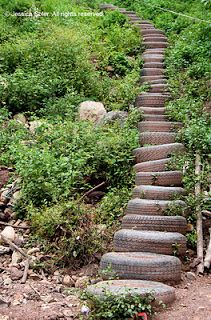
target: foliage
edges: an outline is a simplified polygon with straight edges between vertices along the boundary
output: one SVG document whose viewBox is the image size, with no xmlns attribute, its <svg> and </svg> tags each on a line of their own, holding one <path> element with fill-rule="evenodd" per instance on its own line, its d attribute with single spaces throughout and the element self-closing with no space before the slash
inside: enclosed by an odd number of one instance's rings
<svg viewBox="0 0 211 320">
<path fill-rule="evenodd" d="M 117 320 L 122 319 L 127 320 L 135 315 L 139 312 L 145 312 L 148 314 L 152 314 L 153 310 L 151 305 L 154 299 L 153 294 L 154 293 L 143 296 L 131 294 L 129 290 L 128 293 L 124 295 L 114 295 L 109 292 L 105 292 L 105 296 L 102 298 L 98 297 L 98 296 L 87 293 L 82 294 L 82 299 L 86 299 L 89 307 L 91 308 L 91 312 L 89 316 L 89 320 L 109 320 L 107 319 Z"/>
</svg>

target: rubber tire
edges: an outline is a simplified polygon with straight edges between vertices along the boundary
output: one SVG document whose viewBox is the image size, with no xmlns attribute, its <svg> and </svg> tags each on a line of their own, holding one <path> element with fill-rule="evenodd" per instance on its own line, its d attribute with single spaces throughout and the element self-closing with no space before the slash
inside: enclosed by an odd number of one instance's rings
<svg viewBox="0 0 211 320">
<path fill-rule="evenodd" d="M 167 169 L 167 164 L 169 163 L 170 159 L 171 158 L 168 158 L 159 160 L 152 161 L 142 162 L 135 165 L 134 168 L 136 172 L 153 172 L 166 171 Z"/>
<path fill-rule="evenodd" d="M 172 283 L 178 283 L 181 279 L 181 264 L 180 260 L 176 257 L 165 255 L 161 255 L 150 253 L 133 252 L 131 253 L 118 253 L 112 252 L 104 255 L 103 256 L 100 263 L 100 270 L 102 271 L 107 269 L 107 271 L 110 266 L 113 272 L 121 279 L 136 279 L 152 281 L 156 281 Z M 103 279 L 109 279 L 109 273 L 103 272 Z"/>
<path fill-rule="evenodd" d="M 132 295 L 136 295 L 138 294 L 143 297 L 147 294 L 153 293 L 155 299 L 154 306 L 161 307 L 161 302 L 167 305 L 171 303 L 176 299 L 175 292 L 174 288 L 164 284 L 157 282 L 148 281 L 140 280 L 110 280 L 108 281 L 103 281 L 93 285 L 91 285 L 86 289 L 88 293 L 95 295 L 99 298 L 103 299 L 107 293 L 119 296 L 124 296 L 128 294 Z"/>
<path fill-rule="evenodd" d="M 167 144 L 174 143 L 175 141 L 176 134 L 175 133 L 167 132 L 144 132 L 140 134 L 140 140 L 139 140 L 141 145 L 147 144 L 148 145 L 154 145 Z"/>
<path fill-rule="evenodd" d="M 129 201 L 125 210 L 125 214 L 128 215 L 132 214 L 139 215 L 165 215 L 165 213 L 169 206 L 174 206 L 172 205 L 180 206 L 181 210 L 181 214 L 183 214 L 186 208 L 186 205 L 184 201 L 178 200 L 173 201 L 165 200 L 144 199 L 143 199 L 136 198 Z"/>
<path fill-rule="evenodd" d="M 148 68 L 144 67 L 141 72 L 141 76 L 149 76 L 160 75 L 164 75 L 165 73 L 165 69 L 161 68 Z"/>
<path fill-rule="evenodd" d="M 133 190 L 133 198 L 149 199 L 160 200 L 171 200 L 176 196 L 180 196 L 185 194 L 185 190 L 183 188 L 179 187 L 169 187 L 157 186 L 143 185 L 141 186 L 136 186 Z"/>
<path fill-rule="evenodd" d="M 144 121 L 166 121 L 168 119 L 167 116 L 168 115 L 164 115 L 148 114 L 144 114 L 143 117 Z"/>
<path fill-rule="evenodd" d="M 121 229 L 115 233 L 113 242 L 114 246 L 114 251 L 119 252 L 148 252 L 161 254 L 168 255 L 174 255 L 175 245 L 177 248 L 177 255 L 181 256 L 185 255 L 186 251 L 186 237 L 180 233 L 172 232 L 148 231 L 140 231 L 125 229 Z"/>
<path fill-rule="evenodd" d="M 139 215 L 135 215 L 131 214 L 123 217 L 121 227 L 121 229 L 143 230 L 148 231 L 146 230 L 152 231 L 177 232 L 182 233 L 180 234 L 185 234 L 187 230 L 187 225 L 186 220 L 184 217 L 178 216 L 161 216 Z"/>
<path fill-rule="evenodd" d="M 167 158 L 173 153 L 180 153 L 184 152 L 185 149 L 183 144 L 179 143 L 174 143 L 170 144 L 166 144 L 153 146 L 145 147 L 138 148 L 134 150 L 134 155 L 136 159 L 136 162 L 143 162 L 162 159 Z"/>
<path fill-rule="evenodd" d="M 181 186 L 182 184 L 182 172 L 180 171 L 165 171 L 163 172 L 138 172 L 136 175 L 135 179 L 135 183 L 137 186 L 140 185 L 145 185 L 164 186 Z"/>
<path fill-rule="evenodd" d="M 165 94 L 149 93 L 145 93 L 138 95 L 136 99 L 136 105 L 139 107 L 143 106 L 158 107 L 163 107 L 166 101 L 167 102 L 169 100 L 169 96 Z"/>
<path fill-rule="evenodd" d="M 143 121 L 138 123 L 138 128 L 140 132 L 172 132 L 177 130 L 182 127 L 182 123 L 180 122 L 159 121 Z"/>
<path fill-rule="evenodd" d="M 165 115 L 165 108 L 151 107 L 139 107 L 138 109 L 143 113 L 149 115 Z"/>
</svg>

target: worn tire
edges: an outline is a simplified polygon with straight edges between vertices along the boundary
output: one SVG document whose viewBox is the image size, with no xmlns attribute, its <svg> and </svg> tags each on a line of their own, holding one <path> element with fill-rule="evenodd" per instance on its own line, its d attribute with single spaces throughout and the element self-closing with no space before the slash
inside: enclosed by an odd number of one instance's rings
<svg viewBox="0 0 211 320">
<path fill-rule="evenodd" d="M 149 63 L 144 63 L 144 66 L 142 67 L 147 68 L 153 68 L 164 69 L 164 63 L 160 62 L 151 62 Z"/>
<path fill-rule="evenodd" d="M 140 144 L 142 145 L 146 144 L 150 145 L 149 144 L 153 145 L 166 144 L 174 143 L 175 141 L 176 134 L 175 133 L 165 132 L 142 132 L 140 136 Z"/>
<path fill-rule="evenodd" d="M 176 257 L 165 255 L 161 255 L 150 253 L 142 253 L 138 252 L 130 253 L 118 253 L 112 252 L 104 255 L 101 260 L 100 267 L 101 271 L 108 269 L 110 267 L 120 279 L 137 279 L 155 281 L 177 283 L 181 280 L 181 264 L 180 260 Z M 105 274 L 104 279 L 108 279 L 109 274 Z"/>
<path fill-rule="evenodd" d="M 184 145 L 180 143 L 174 143 L 170 144 L 166 144 L 153 146 L 145 147 L 141 147 L 134 150 L 134 154 L 136 159 L 136 162 L 144 162 L 153 160 L 157 160 L 166 158 L 173 153 L 180 153 L 184 152 Z"/>
<path fill-rule="evenodd" d="M 182 128 L 182 123 L 178 122 L 162 121 L 146 121 L 148 122 L 143 121 L 141 122 L 139 122 L 138 127 L 140 132 L 145 132 L 149 131 L 156 132 L 163 132 L 161 133 L 167 132 L 171 132 L 176 130 L 180 128 Z"/>
<path fill-rule="evenodd" d="M 139 172 L 136 174 L 135 183 L 137 186 L 140 185 L 145 185 L 164 186 L 181 186 L 182 184 L 182 172 L 180 171 L 166 171 L 162 172 Z"/>
<path fill-rule="evenodd" d="M 169 118 L 166 117 L 168 116 L 164 114 L 165 115 L 160 114 L 162 115 L 150 114 L 143 114 L 143 117 L 144 121 L 165 121 Z"/>
<path fill-rule="evenodd" d="M 170 158 L 166 158 L 166 159 L 157 160 L 144 162 L 139 163 L 134 166 L 135 171 L 138 172 L 150 172 L 166 171 L 168 170 L 167 166 L 168 162 L 169 164 Z"/>
<path fill-rule="evenodd" d="M 146 115 L 164 115 L 165 113 L 165 108 L 163 107 L 160 108 L 156 107 L 139 107 L 138 109 L 143 113 Z"/>
<path fill-rule="evenodd" d="M 154 93 L 169 93 L 167 84 L 154 84 L 150 86 L 150 88 L 149 92 Z"/>
<path fill-rule="evenodd" d="M 145 63 L 151 63 L 156 62 L 160 63 L 158 62 L 162 63 L 164 60 L 164 56 L 160 54 L 147 54 L 147 53 L 143 55 L 143 59 Z"/>
<path fill-rule="evenodd" d="M 149 36 L 160 35 L 164 35 L 163 31 L 157 29 L 153 30 L 149 29 L 150 30 L 146 29 L 141 31 L 143 37 L 144 36 Z"/>
<path fill-rule="evenodd" d="M 164 75 L 165 73 L 165 69 L 159 68 L 146 68 L 144 67 L 141 71 L 141 76 L 149 76 L 160 75 Z"/>
<path fill-rule="evenodd" d="M 128 294 L 135 295 L 140 294 L 138 295 L 143 296 L 153 293 L 155 300 L 155 305 L 159 307 L 161 303 L 168 304 L 172 303 L 176 298 L 175 293 L 175 289 L 162 283 L 149 281 L 139 280 L 109 280 L 107 281 L 103 281 L 96 284 L 90 286 L 86 289 L 88 293 L 93 294 L 103 299 L 106 293 L 108 293 L 119 296 L 123 296 Z"/>
<path fill-rule="evenodd" d="M 128 215 L 132 214 L 139 215 L 165 215 L 165 211 L 167 210 L 169 206 L 176 205 L 181 207 L 181 214 L 185 211 L 186 207 L 186 205 L 184 201 L 178 200 L 172 201 L 166 200 L 140 199 L 136 198 L 129 201 L 125 210 L 125 214 Z"/>
<path fill-rule="evenodd" d="M 122 229 L 115 233 L 114 238 L 114 251 L 119 252 L 150 252 L 154 253 L 172 255 L 174 254 L 175 246 L 177 247 L 177 254 L 180 256 L 185 254 L 186 250 L 186 240 L 185 236 L 179 233 L 173 232 L 148 231 L 141 231 Z"/>
<path fill-rule="evenodd" d="M 158 81 L 158 83 L 166 83 L 167 81 L 166 77 L 163 75 L 155 75 L 153 76 L 142 76 L 140 80 L 141 82 L 142 83 L 147 82 L 151 84 L 152 82 L 152 84 L 157 83 L 154 81 Z"/>
<path fill-rule="evenodd" d="M 161 41 L 157 42 L 149 41 L 145 41 L 144 44 L 146 48 L 157 48 L 155 49 L 160 48 L 166 48 L 168 47 L 168 43 L 166 42 Z"/>
<path fill-rule="evenodd" d="M 145 215 L 136 215 L 131 214 L 124 216 L 122 221 L 121 228 L 123 229 L 142 230 L 172 232 L 178 232 L 182 234 L 185 234 L 187 230 L 187 225 L 186 220 L 184 217 L 178 216 L 161 216 L 155 215 L 157 216 L 151 215 L 153 216 Z"/>
<path fill-rule="evenodd" d="M 169 100 L 169 96 L 165 94 L 153 93 L 144 93 L 139 95 L 138 95 L 136 99 L 136 106 L 141 107 L 145 106 L 145 107 L 149 106 L 150 107 L 163 107 L 165 103 Z M 149 123 L 146 124 L 149 125 Z"/>
<path fill-rule="evenodd" d="M 145 41 L 148 42 L 167 42 L 167 37 L 163 35 L 145 35 L 144 37 L 143 35 L 143 39 L 144 43 Z"/>
<path fill-rule="evenodd" d="M 133 198 L 149 199 L 160 200 L 172 200 L 174 196 L 183 195 L 185 194 L 185 190 L 183 188 L 179 187 L 171 187 L 157 186 L 143 185 L 141 186 L 136 186 L 133 190 Z"/>
</svg>

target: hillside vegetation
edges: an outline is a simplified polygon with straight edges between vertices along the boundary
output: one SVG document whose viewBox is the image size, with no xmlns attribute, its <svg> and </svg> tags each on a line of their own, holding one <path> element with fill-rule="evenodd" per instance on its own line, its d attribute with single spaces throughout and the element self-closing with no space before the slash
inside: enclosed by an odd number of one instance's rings
<svg viewBox="0 0 211 320">
<path fill-rule="evenodd" d="M 104 250 L 128 200 L 133 178 L 132 168 L 133 162 L 132 150 L 138 145 L 138 134 L 135 126 L 140 116 L 133 107 L 134 98 L 140 90 L 138 84 L 142 47 L 138 32 L 129 25 L 126 18 L 117 12 L 109 13 L 99 16 L 99 11 L 88 7 L 85 1 L 76 6 L 73 1 L 14 1 L 10 3 L 0 0 L 1 5 L 0 90 L 1 107 L 0 112 L 0 165 L 12 167 L 11 182 L 20 177 L 21 194 L 15 208 L 17 215 L 30 221 L 33 235 L 31 241 L 41 241 L 43 249 L 56 254 L 56 262 L 64 264 L 74 261 L 80 264 L 86 263 Z M 78 103 L 87 100 L 102 101 L 107 111 L 116 110 L 128 110 L 128 118 L 124 125 L 117 121 L 99 126 L 78 119 Z M 79 200 L 87 191 L 104 182 L 104 186 L 100 190 L 104 197 L 94 205 L 89 204 L 89 199 Z M 68 12 L 74 13 L 78 16 L 64 17 Z M 94 13 L 91 17 L 82 16 L 81 13 Z M 49 14 L 44 17 L 38 17 L 38 12 Z M 30 123 L 35 124 L 36 129 L 29 130 Z M 29 16 L 18 16 L 22 12 L 27 12 Z"/>
<path fill-rule="evenodd" d="M 141 54 L 144 50 L 138 30 L 129 24 L 124 16 L 117 12 L 107 12 L 99 16 L 98 1 L 91 1 L 21 0 L 12 1 L 0 0 L 0 141 L 0 165 L 14 168 L 11 174 L 11 182 L 20 176 L 21 195 L 15 207 L 17 216 L 29 220 L 32 227 L 32 235 L 30 241 L 42 243 L 42 249 L 55 254 L 55 263 L 64 265 L 73 262 L 78 266 L 97 258 L 106 249 L 126 203 L 130 197 L 130 191 L 134 181 L 132 150 L 138 146 L 138 132 L 136 126 L 141 116 L 133 106 L 136 95 L 145 89 L 138 82 L 142 65 Z M 188 208 L 188 221 L 195 225 L 195 207 L 200 202 L 203 209 L 211 209 L 208 199 L 209 183 L 209 169 L 211 137 L 210 104 L 210 77 L 211 27 L 209 23 L 185 17 L 162 9 L 168 9 L 207 21 L 211 20 L 210 1 L 119 0 L 110 2 L 133 10 L 145 19 L 153 21 L 157 27 L 165 31 L 170 43 L 166 53 L 166 64 L 172 98 L 167 107 L 170 118 L 176 121 L 183 121 L 184 127 L 177 138 L 187 146 L 187 153 L 181 158 L 175 157 L 171 165 L 184 170 L 184 182 L 187 193 L 185 198 Z M 107 111 L 118 110 L 128 111 L 128 118 L 124 124 L 117 121 L 102 125 L 95 125 L 78 119 L 78 107 L 81 101 L 91 100 L 103 102 Z M 198 200 L 194 196 L 194 188 L 196 180 L 194 172 L 194 161 L 196 152 L 200 153 L 202 160 L 202 174 L 201 179 L 203 191 Z M 82 195 L 101 183 L 105 183 L 101 189 L 103 197 L 93 204 Z M 189 235 L 190 246 L 195 247 L 196 234 L 194 229 Z M 38 121 L 39 125 L 35 130 L 29 130 L 28 125 L 33 121 Z M 14 13 L 28 12 L 30 16 L 24 17 Z M 65 12 L 74 12 L 76 16 L 65 17 Z M 81 12 L 94 14 L 88 17 L 82 16 Z M 37 13 L 49 13 L 43 17 Z"/>
</svg>

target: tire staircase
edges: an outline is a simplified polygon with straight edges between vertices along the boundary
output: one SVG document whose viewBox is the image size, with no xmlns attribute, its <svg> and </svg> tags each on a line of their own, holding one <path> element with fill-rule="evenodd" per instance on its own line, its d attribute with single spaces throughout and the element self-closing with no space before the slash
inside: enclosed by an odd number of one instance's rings
<svg viewBox="0 0 211 320">
<path fill-rule="evenodd" d="M 110 268 L 115 272 L 119 280 L 109 280 L 98 283 L 89 287 L 87 291 L 101 295 L 105 289 L 115 294 L 120 294 L 128 291 L 141 294 L 153 292 L 156 300 L 167 304 L 172 302 L 175 298 L 174 288 L 168 285 L 178 283 L 181 279 L 181 261 L 174 255 L 184 256 L 186 251 L 186 239 L 184 235 L 187 228 L 186 218 L 179 216 L 166 216 L 165 211 L 168 206 L 174 203 L 181 207 L 186 206 L 182 200 L 172 200 L 174 196 L 185 194 L 182 185 L 182 172 L 167 170 L 170 154 L 184 152 L 184 145 L 175 142 L 175 131 L 181 127 L 181 123 L 169 122 L 165 112 L 165 104 L 169 97 L 164 65 L 164 51 L 168 44 L 167 39 L 162 31 L 155 28 L 150 22 L 141 20 L 134 12 L 111 5 L 102 5 L 101 9 L 118 10 L 129 18 L 131 24 L 135 25 L 140 30 L 146 50 L 143 54 L 144 65 L 141 74 L 141 82 L 147 82 L 151 85 L 149 92 L 141 94 L 136 98 L 136 106 L 143 114 L 143 121 L 139 123 L 140 141 L 141 147 L 134 150 L 134 155 L 137 163 L 134 167 L 136 172 L 135 187 L 133 191 L 133 199 L 129 201 L 122 222 L 121 229 L 114 234 L 114 252 L 107 253 L 102 257 L 100 267 L 103 271 Z"/>
</svg>

